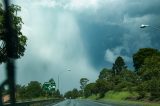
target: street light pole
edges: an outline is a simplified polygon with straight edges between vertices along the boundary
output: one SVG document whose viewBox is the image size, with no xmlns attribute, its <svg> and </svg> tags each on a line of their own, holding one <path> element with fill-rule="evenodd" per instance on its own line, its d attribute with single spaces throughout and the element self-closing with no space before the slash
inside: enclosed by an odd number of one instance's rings
<svg viewBox="0 0 160 106">
<path fill-rule="evenodd" d="M 61 75 L 66 72 L 70 71 L 72 70 L 68 70 L 66 71 L 60 72 L 58 75 L 58 91 L 59 89 L 60 79 L 60 75 Z"/>
</svg>

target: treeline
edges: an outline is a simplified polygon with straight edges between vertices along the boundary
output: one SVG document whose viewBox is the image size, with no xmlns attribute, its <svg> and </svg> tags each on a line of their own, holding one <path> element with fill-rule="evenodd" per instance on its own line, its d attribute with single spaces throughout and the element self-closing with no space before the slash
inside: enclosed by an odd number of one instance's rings
<svg viewBox="0 0 160 106">
<path fill-rule="evenodd" d="M 75 88 L 73 90 L 69 91 L 64 94 L 64 97 L 70 99 L 75 99 L 79 97 L 80 97 L 84 96 L 81 94 L 83 93 L 82 90 L 79 90 Z"/>
<path fill-rule="evenodd" d="M 151 100 L 160 100 L 160 51 L 156 50 L 158 49 L 148 48 L 141 48 L 143 49 L 139 49 L 134 55 L 133 53 L 133 58 L 134 70 L 129 70 L 126 65 L 123 58 L 121 56 L 117 57 L 117 58 L 113 64 L 112 69 L 109 69 L 105 68 L 100 72 L 99 77 L 94 83 L 84 84 L 84 87 L 82 87 L 83 94 L 86 98 L 94 94 L 97 95 L 99 95 L 99 98 L 103 98 L 105 95 L 105 93 L 112 90 L 113 91 L 122 91 L 137 92 L 138 94 L 139 95 L 135 98 L 138 99 L 143 99 L 145 98 Z"/>
<path fill-rule="evenodd" d="M 88 81 L 90 81 L 86 78 L 82 78 L 80 79 L 80 83 L 81 87 L 80 85 L 81 90 L 79 90 L 75 88 L 72 90 L 68 91 L 64 94 L 64 98 L 73 99 L 80 98 L 78 97 L 83 97 L 84 95 L 84 89 L 87 84 Z"/>
<path fill-rule="evenodd" d="M 61 97 L 60 93 L 58 89 L 56 91 L 55 86 L 56 85 L 52 85 L 55 83 L 53 79 L 50 79 L 49 81 L 42 84 L 40 82 L 36 81 L 31 81 L 26 85 L 21 85 L 17 84 L 16 87 L 16 99 L 18 100 L 33 99 L 37 99 L 37 98 L 41 99 L 46 98 L 61 98 L 62 96 Z"/>
</svg>

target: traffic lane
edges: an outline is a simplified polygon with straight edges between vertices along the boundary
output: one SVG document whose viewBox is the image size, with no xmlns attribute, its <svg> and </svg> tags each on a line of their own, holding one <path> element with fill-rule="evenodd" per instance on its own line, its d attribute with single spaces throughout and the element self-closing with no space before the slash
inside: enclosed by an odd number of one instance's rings
<svg viewBox="0 0 160 106">
<path fill-rule="evenodd" d="M 96 102 L 84 100 L 77 100 L 73 99 L 70 99 L 63 101 L 55 105 L 51 105 L 54 106 L 113 106 L 115 105 L 105 104 Z"/>
</svg>

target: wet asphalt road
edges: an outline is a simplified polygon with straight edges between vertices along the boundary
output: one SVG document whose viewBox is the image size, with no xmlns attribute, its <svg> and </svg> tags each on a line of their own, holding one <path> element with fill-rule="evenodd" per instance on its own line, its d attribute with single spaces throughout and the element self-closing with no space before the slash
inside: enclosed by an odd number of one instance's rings
<svg viewBox="0 0 160 106">
<path fill-rule="evenodd" d="M 78 100 L 70 99 L 72 100 L 69 99 L 64 101 L 63 101 L 55 105 L 51 105 L 54 106 L 115 106 L 113 105 L 105 104 L 92 101 L 84 100 Z"/>
<path fill-rule="evenodd" d="M 84 100 L 83 100 L 70 99 L 63 101 L 57 104 L 51 106 L 140 106 L 138 105 L 124 104 L 120 104 L 108 103 L 101 103 L 92 101 Z"/>
</svg>

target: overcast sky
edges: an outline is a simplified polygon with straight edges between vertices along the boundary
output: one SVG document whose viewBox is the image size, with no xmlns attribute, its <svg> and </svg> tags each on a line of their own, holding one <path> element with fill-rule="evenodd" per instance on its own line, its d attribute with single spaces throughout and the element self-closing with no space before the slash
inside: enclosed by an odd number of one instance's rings
<svg viewBox="0 0 160 106">
<path fill-rule="evenodd" d="M 160 39 L 159 31 L 154 28 L 155 27 L 160 28 L 160 0 L 14 0 L 16 4 L 21 6 L 22 10 L 19 14 L 22 18 L 24 23 L 22 30 L 23 34 L 27 36 L 28 40 L 26 49 L 25 56 L 17 61 L 17 82 L 22 84 L 26 84 L 32 80 L 36 80 L 42 82 L 48 81 L 50 78 L 54 78 L 57 84 L 57 80 L 58 74 L 60 77 L 60 90 L 63 92 L 70 90 L 74 88 L 79 88 L 80 84 L 79 83 L 80 78 L 87 77 L 91 82 L 95 81 L 98 77 L 100 70 L 105 67 L 111 67 L 117 56 L 122 56 L 129 68 L 132 68 L 132 54 L 136 52 L 139 48 L 148 47 L 153 47 L 159 49 L 160 45 L 159 39 Z M 144 29 L 140 29 L 139 26 L 142 24 L 148 24 L 154 27 L 152 27 Z M 4 71 L 0 69 L 1 81 L 5 78 L 4 75 Z M 0 68 L 3 69 L 3 65 L 1 65 Z M 72 70 L 68 73 L 67 70 Z"/>
</svg>

